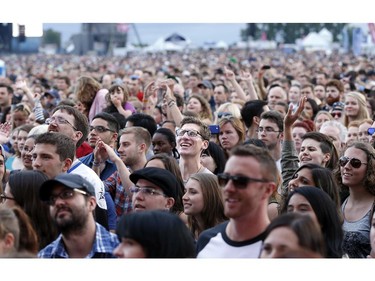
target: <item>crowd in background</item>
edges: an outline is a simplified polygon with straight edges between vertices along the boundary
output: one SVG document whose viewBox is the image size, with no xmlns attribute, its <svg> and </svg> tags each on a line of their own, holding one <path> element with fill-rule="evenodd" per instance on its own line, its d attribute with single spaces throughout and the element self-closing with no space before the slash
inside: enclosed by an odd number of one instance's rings
<svg viewBox="0 0 375 281">
<path fill-rule="evenodd" d="M 197 50 L 184 53 L 134 54 L 124 57 L 73 56 L 69 55 L 14 55 L 1 57 L 7 68 L 6 77 L 0 77 L 0 176 L 2 180 L 0 218 L 0 254 L 9 257 L 168 257 L 172 258 L 237 257 L 263 257 L 375 258 L 375 61 L 372 57 L 320 52 L 285 54 L 280 51 L 222 50 Z"/>
</svg>

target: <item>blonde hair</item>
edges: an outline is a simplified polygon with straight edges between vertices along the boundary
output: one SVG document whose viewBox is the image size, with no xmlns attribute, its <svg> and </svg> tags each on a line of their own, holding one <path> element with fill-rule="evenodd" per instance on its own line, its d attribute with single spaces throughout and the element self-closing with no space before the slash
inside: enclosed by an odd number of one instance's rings
<svg viewBox="0 0 375 281">
<path fill-rule="evenodd" d="M 218 114 L 221 112 L 224 113 L 230 113 L 231 115 L 232 116 L 237 118 L 242 119 L 241 112 L 239 108 L 235 103 L 231 102 L 227 102 L 219 106 L 215 113 L 215 120 L 214 124 L 218 124 L 220 118 L 218 118 Z"/>
<path fill-rule="evenodd" d="M 358 113 L 354 120 L 361 120 L 370 118 L 367 108 L 366 97 L 362 94 L 358 92 L 350 92 L 345 95 L 345 99 L 348 97 L 354 98 L 358 103 L 359 107 Z M 345 113 L 344 120 L 344 125 L 347 126 L 348 126 L 349 122 L 349 119 L 347 115 Z"/>
</svg>

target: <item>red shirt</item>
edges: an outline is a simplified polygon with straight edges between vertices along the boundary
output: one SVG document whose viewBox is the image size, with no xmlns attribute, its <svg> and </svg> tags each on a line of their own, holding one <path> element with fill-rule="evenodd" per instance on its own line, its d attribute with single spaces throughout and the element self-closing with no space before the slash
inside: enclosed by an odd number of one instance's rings
<svg viewBox="0 0 375 281">
<path fill-rule="evenodd" d="M 83 142 L 80 147 L 79 146 L 76 150 L 76 157 L 79 158 L 85 156 L 89 154 L 93 151 L 93 149 L 87 142 Z"/>
</svg>

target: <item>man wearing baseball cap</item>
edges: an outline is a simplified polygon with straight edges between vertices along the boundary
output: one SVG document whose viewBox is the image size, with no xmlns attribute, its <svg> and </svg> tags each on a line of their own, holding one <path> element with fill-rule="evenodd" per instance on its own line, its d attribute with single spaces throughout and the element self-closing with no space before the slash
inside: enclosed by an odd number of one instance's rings
<svg viewBox="0 0 375 281">
<path fill-rule="evenodd" d="M 164 210 L 170 210 L 177 200 L 178 182 L 175 175 L 164 169 L 153 167 L 148 167 L 134 171 L 130 176 L 130 179 L 135 185 L 129 189 L 133 193 L 132 204 L 134 212 L 159 209 Z"/>
<path fill-rule="evenodd" d="M 105 228 L 95 221 L 94 214 L 96 203 L 95 188 L 91 183 L 78 174 L 71 174 L 63 173 L 58 175 L 54 178 L 46 181 L 41 186 L 39 194 L 40 199 L 50 205 L 50 213 L 57 226 L 60 233 L 56 240 L 52 242 L 43 249 L 39 251 L 38 257 L 43 258 L 113 258 L 112 253 L 119 243 L 117 236 L 113 233 L 109 232 Z"/>
</svg>

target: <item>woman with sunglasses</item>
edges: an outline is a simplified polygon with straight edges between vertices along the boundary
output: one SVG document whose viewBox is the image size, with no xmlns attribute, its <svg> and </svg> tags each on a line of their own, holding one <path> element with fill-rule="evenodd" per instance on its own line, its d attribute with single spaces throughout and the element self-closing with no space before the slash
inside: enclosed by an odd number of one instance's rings
<svg viewBox="0 0 375 281">
<path fill-rule="evenodd" d="M 355 142 L 345 150 L 344 154 L 339 160 L 340 167 L 336 170 L 335 174 L 340 186 L 344 190 L 349 190 L 349 194 L 342 204 L 341 208 L 344 220 L 343 226 L 344 234 L 344 239 L 343 248 L 350 258 L 366 258 L 370 253 L 371 249 L 369 237 L 370 230 L 371 212 L 375 202 L 375 149 L 369 144 L 365 143 Z"/>
<path fill-rule="evenodd" d="M 233 116 L 238 118 L 242 118 L 241 116 L 241 112 L 238 106 L 238 105 L 235 104 L 231 102 L 227 102 L 219 106 L 214 114 L 215 116 L 214 124 L 218 124 L 221 119 L 220 118 Z"/>
</svg>

